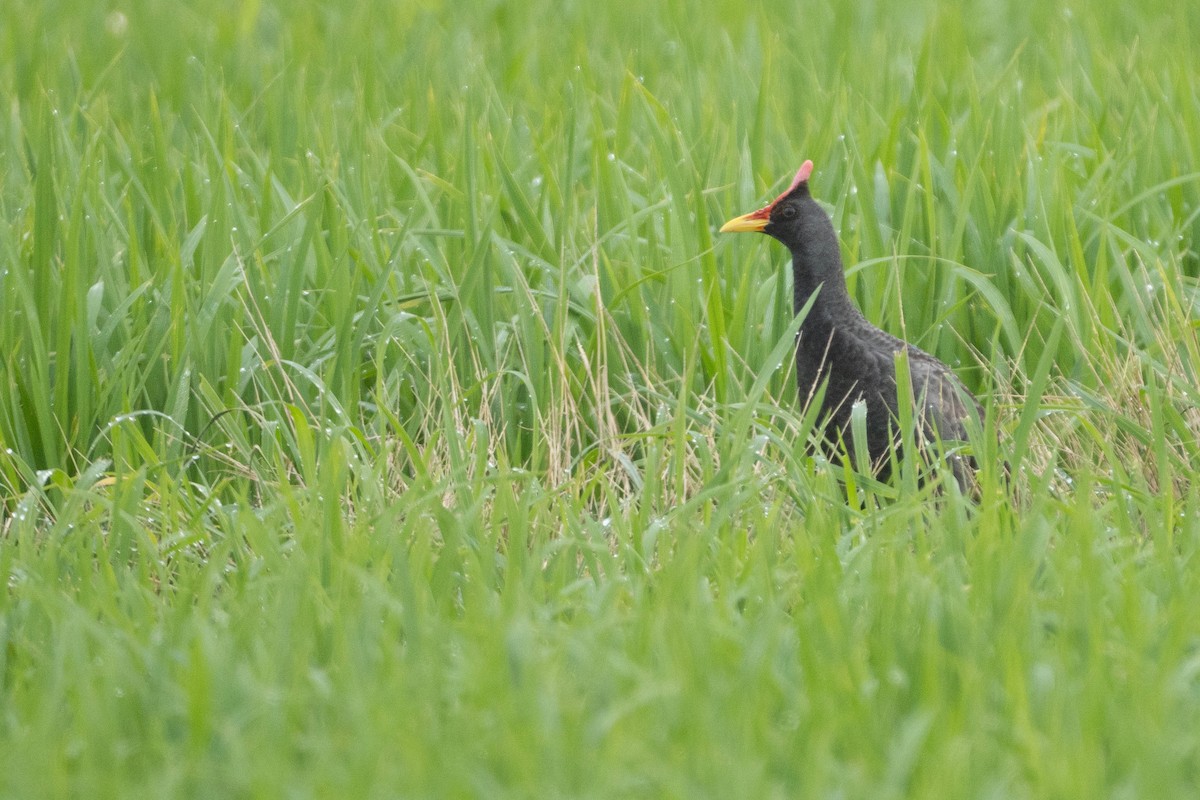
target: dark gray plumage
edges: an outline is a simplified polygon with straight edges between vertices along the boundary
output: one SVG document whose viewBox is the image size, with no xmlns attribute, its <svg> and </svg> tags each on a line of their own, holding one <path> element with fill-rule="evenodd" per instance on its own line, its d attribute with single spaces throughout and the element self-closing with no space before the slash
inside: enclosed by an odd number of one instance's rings
<svg viewBox="0 0 1200 800">
<path fill-rule="evenodd" d="M 855 466 L 886 479 L 890 471 L 890 449 L 899 443 L 896 355 L 906 351 L 914 400 L 915 442 L 922 448 L 934 442 L 966 441 L 971 421 L 983 418 L 980 405 L 944 362 L 871 324 L 854 305 L 847 290 L 838 240 L 829 217 L 809 193 L 808 181 L 813 163 L 805 162 L 789 189 L 767 207 L 728 221 L 721 231 L 761 231 L 783 243 L 792 253 L 795 310 L 798 314 L 815 294 L 815 299 L 800 328 L 796 354 L 797 380 L 802 403 L 816 398 L 824 385 L 821 413 L 826 443 L 831 451 L 857 452 L 851 430 L 852 407 L 861 400 L 865 405 L 866 451 L 872 464 Z M 961 489 L 974 492 L 976 465 L 973 458 L 952 454 L 948 462 Z"/>
</svg>

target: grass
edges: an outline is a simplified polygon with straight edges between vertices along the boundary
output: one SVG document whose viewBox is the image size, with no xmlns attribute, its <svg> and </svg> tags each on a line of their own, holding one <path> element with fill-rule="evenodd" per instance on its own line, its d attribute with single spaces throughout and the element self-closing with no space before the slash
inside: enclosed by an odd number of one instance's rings
<svg viewBox="0 0 1200 800">
<path fill-rule="evenodd" d="M 1200 487 L 1200 283 L 1200 103 L 1189 58 L 1200 15 L 1190 3 L 865 2 L 802 8 L 776 3 L 297 3 L 136 0 L 121 5 L 15 0 L 0 9 L 0 369 L 0 795 L 15 797 L 1192 797 L 1200 777 Z M 797 401 L 788 367 L 795 326 L 783 253 L 763 237 L 717 237 L 716 226 L 770 198 L 806 156 L 845 245 L 851 290 L 869 318 L 948 361 L 989 404 L 980 504 L 918 484 L 911 464 L 887 487 L 808 454 L 811 419 Z M 1011 465 L 1016 501 L 1002 491 L 1002 462 Z"/>
</svg>

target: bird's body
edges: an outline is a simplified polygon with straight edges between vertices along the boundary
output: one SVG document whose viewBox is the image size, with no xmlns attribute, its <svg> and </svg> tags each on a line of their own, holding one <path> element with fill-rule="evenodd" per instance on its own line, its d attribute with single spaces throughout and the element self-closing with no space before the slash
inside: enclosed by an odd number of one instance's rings
<svg viewBox="0 0 1200 800">
<path fill-rule="evenodd" d="M 978 402 L 942 361 L 871 324 L 854 305 L 847 291 L 839 245 L 829 217 L 809 194 L 808 181 L 813 163 L 805 162 L 788 190 L 765 208 L 728 221 L 721 231 L 761 231 L 779 240 L 791 251 L 794 280 L 794 304 L 797 314 L 812 301 L 799 330 L 796 357 L 797 381 L 801 402 L 807 404 L 820 398 L 825 440 L 830 451 L 854 454 L 860 449 L 853 440 L 851 420 L 855 403 L 865 404 L 866 451 L 871 463 L 855 465 L 886 479 L 893 450 L 901 442 L 896 357 L 905 353 L 914 401 L 915 442 L 921 446 L 938 441 L 966 441 L 970 422 L 983 416 Z M 952 455 L 949 463 L 960 486 L 965 489 L 974 484 L 974 459 Z"/>
</svg>

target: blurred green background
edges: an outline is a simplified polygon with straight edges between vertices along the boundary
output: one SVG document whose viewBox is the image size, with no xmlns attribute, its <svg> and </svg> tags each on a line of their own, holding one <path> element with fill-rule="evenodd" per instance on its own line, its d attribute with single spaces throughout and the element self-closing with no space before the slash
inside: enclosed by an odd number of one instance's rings
<svg viewBox="0 0 1200 800">
<path fill-rule="evenodd" d="M 655 796 L 1006 797 L 1189 796 L 1198 768 L 1197 574 L 1200 348 L 1197 344 L 1200 106 L 1195 58 L 1200 6 L 1187 3 L 852 2 L 848 3 L 33 2 L 9 0 L 0 11 L 0 493 L 0 789 L 6 796 Z M 851 291 L 869 319 L 946 360 L 990 406 L 982 504 L 932 495 L 911 470 L 886 487 L 807 453 L 809 425 L 788 371 L 794 325 L 785 253 L 765 237 L 717 237 L 718 225 L 773 198 L 806 157 L 844 245 Z M 1000 490 L 999 460 L 1013 466 L 1016 501 Z"/>
</svg>

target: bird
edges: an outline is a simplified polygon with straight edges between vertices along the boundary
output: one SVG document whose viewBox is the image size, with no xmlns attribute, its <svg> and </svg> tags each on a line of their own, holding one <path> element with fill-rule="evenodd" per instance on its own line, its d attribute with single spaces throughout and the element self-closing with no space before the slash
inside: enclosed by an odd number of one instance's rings
<svg viewBox="0 0 1200 800">
<path fill-rule="evenodd" d="M 820 402 L 818 425 L 822 425 L 821 445 L 827 454 L 848 456 L 853 467 L 886 482 L 890 476 L 893 451 L 902 456 L 896 363 L 898 354 L 906 353 L 913 400 L 914 442 L 927 457 L 935 443 L 966 442 L 969 430 L 984 416 L 980 403 L 943 361 L 870 323 L 853 303 L 847 289 L 839 242 L 830 218 L 810 192 L 809 181 L 813 170 L 812 160 L 805 160 L 788 188 L 767 206 L 724 222 L 719 232 L 762 232 L 783 244 L 792 255 L 794 313 L 798 314 L 812 302 L 799 328 L 795 359 L 798 392 L 802 403 Z M 978 466 L 973 456 L 948 449 L 946 459 L 961 492 L 976 493 Z M 870 464 L 856 463 L 862 442 L 854 443 L 851 421 L 854 405 L 865 404 L 865 451 Z"/>
</svg>

